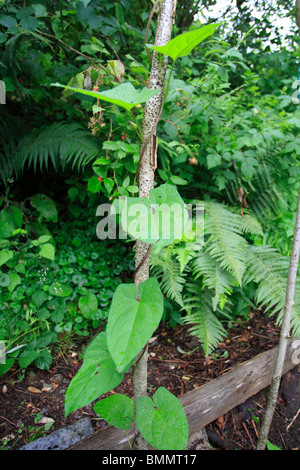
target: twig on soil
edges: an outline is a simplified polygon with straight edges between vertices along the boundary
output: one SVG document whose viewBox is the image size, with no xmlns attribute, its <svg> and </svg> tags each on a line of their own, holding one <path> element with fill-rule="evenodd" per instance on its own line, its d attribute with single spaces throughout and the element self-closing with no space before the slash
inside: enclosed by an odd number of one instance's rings
<svg viewBox="0 0 300 470">
<path fill-rule="evenodd" d="M 293 418 L 291 422 L 287 427 L 286 430 L 288 431 L 295 421 L 299 415 L 300 413 L 300 407 L 296 414 Z"/>
<path fill-rule="evenodd" d="M 259 437 L 259 435 L 254 421 L 252 420 L 251 420 L 253 428 L 254 428 L 255 433 L 257 437 L 258 439 Z"/>
<path fill-rule="evenodd" d="M 242 424 L 248 437 L 250 442 L 253 449 L 254 450 L 255 450 L 255 446 L 249 432 L 247 427 L 245 423 L 243 422 Z"/>
<path fill-rule="evenodd" d="M 2 416 L 0 416 L 1 419 L 3 419 L 12 425 L 17 428 L 21 428 L 19 427 L 21 426 L 17 425 L 6 418 Z"/>
</svg>

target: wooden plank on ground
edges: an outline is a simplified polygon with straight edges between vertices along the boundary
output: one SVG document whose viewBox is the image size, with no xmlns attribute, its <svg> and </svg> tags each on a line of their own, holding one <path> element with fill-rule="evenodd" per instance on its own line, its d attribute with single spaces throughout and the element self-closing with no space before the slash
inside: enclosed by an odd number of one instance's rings
<svg viewBox="0 0 300 470">
<path fill-rule="evenodd" d="M 272 376 L 277 347 L 275 347 L 254 357 L 254 358 L 235 367 L 230 371 L 225 374 L 194 390 L 180 397 L 186 413 L 189 425 L 190 438 L 200 430 L 216 419 L 232 409 L 271 384 Z M 96 432 L 91 436 L 70 448 L 69 450 L 128 450 L 129 448 L 126 433 L 111 426 L 102 430 Z M 284 364 L 283 375 L 299 363 L 300 353 L 300 340 L 290 339 Z M 128 436 L 132 442 L 134 432 L 130 431 Z"/>
</svg>

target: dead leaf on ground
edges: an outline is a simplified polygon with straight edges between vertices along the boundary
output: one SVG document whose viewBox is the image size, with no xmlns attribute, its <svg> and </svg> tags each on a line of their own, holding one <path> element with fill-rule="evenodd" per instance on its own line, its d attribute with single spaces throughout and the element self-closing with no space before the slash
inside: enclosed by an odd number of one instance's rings
<svg viewBox="0 0 300 470">
<path fill-rule="evenodd" d="M 36 394 L 41 394 L 42 392 L 41 390 L 31 386 L 29 386 L 28 389 L 29 392 Z"/>
</svg>

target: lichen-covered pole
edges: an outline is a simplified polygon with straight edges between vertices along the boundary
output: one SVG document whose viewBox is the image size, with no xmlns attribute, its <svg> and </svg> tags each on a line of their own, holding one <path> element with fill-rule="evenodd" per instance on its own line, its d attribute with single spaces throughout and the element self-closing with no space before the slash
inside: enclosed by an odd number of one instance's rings
<svg viewBox="0 0 300 470">
<path fill-rule="evenodd" d="M 142 138 L 140 154 L 140 160 L 138 166 L 139 197 L 149 197 L 149 192 L 154 186 L 154 176 L 155 168 L 151 160 L 151 147 L 153 144 L 153 136 L 156 132 L 156 127 L 158 123 L 163 104 L 163 92 L 168 62 L 168 57 L 154 51 L 152 58 L 151 71 L 150 78 L 148 84 L 148 89 L 160 89 L 161 92 L 153 97 L 146 103 L 144 113 L 142 125 Z M 171 38 L 172 27 L 175 19 L 176 0 L 162 0 L 156 3 L 159 5 L 159 12 L 156 30 L 155 45 L 160 46 L 165 45 Z M 137 398 L 147 395 L 147 359 L 148 353 L 147 346 L 136 360 L 133 369 L 134 402 L 136 402 Z M 137 286 L 149 278 L 149 245 L 139 241 L 136 242 L 135 259 L 136 272 L 134 281 Z M 141 435 L 137 434 L 134 443 L 134 447 L 140 450 L 147 449 L 147 444 L 144 440 Z"/>
</svg>

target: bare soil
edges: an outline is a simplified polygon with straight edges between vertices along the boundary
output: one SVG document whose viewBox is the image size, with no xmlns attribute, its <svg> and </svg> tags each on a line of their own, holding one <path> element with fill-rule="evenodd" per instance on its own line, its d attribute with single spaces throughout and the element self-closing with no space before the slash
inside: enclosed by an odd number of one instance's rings
<svg viewBox="0 0 300 470">
<path fill-rule="evenodd" d="M 89 417 L 95 431 L 108 425 L 93 410 L 92 404 L 74 412 L 65 419 L 64 414 L 64 396 L 69 383 L 80 367 L 82 360 L 82 351 L 86 345 L 81 338 L 58 350 L 50 370 L 44 371 L 32 367 L 26 370 L 25 374 L 19 369 L 13 369 L 0 379 L 0 450 L 17 450 L 25 444 L 84 417 Z M 231 329 L 227 338 L 209 357 L 205 357 L 196 338 L 190 335 L 185 326 L 179 325 L 174 329 L 166 325 L 161 325 L 150 342 L 148 376 L 149 392 L 151 396 L 159 386 L 164 386 L 175 395 L 180 396 L 227 372 L 237 365 L 278 344 L 279 330 L 271 319 L 267 319 L 259 312 L 250 315 L 249 321 L 237 322 Z M 266 388 L 245 402 L 210 424 L 206 429 L 211 446 L 216 449 L 226 449 L 255 450 L 257 441 L 259 427 L 264 411 L 268 392 Z M 278 402 L 269 436 L 269 441 L 283 450 L 300 450 L 300 395 L 299 391 L 300 377 L 299 366 L 295 368 L 283 376 Z M 122 384 L 110 393 L 124 393 L 132 397 L 131 374 L 125 374 Z M 53 420 L 51 428 L 47 429 L 49 418 Z"/>
</svg>

